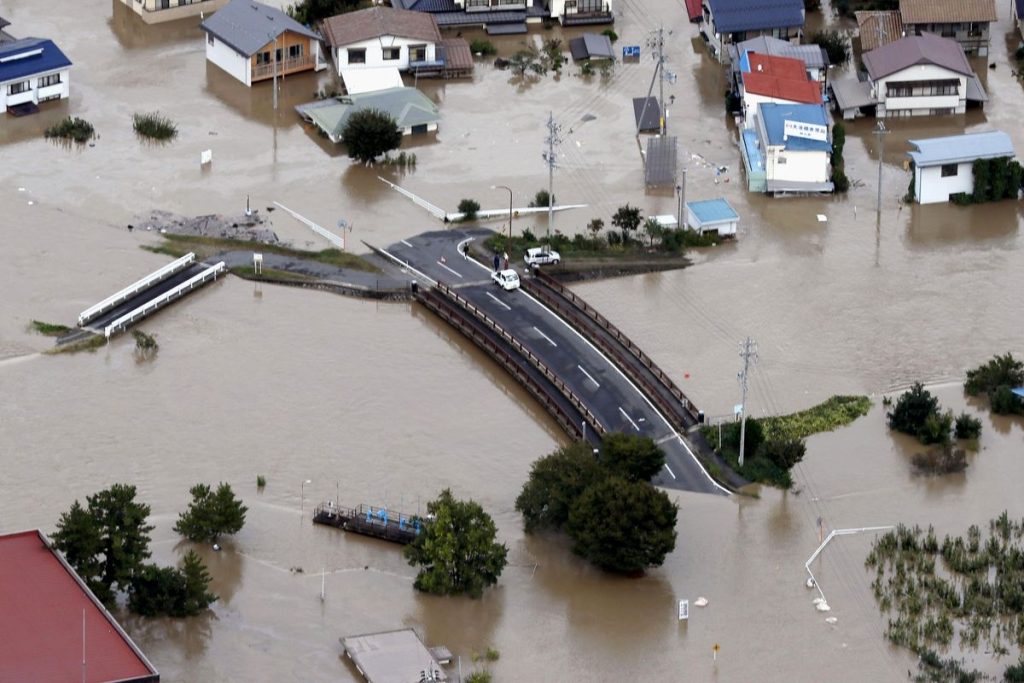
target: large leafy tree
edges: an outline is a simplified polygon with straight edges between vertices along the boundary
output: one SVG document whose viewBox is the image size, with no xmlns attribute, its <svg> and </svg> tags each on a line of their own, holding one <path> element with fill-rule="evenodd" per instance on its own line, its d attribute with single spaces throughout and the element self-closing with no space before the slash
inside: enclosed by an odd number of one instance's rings
<svg viewBox="0 0 1024 683">
<path fill-rule="evenodd" d="M 235 495 L 229 484 L 221 482 L 215 492 L 207 484 L 197 484 L 190 489 L 192 499 L 186 511 L 181 513 L 173 529 L 194 542 L 213 542 L 220 534 L 236 534 L 244 525 L 247 508 Z"/>
<path fill-rule="evenodd" d="M 627 203 L 627 204 L 618 208 L 611 218 L 611 223 L 622 231 L 623 240 L 627 242 L 630 238 L 630 233 L 635 232 L 641 224 L 642 218 L 641 210 L 637 207 L 633 207 Z"/>
<path fill-rule="evenodd" d="M 349 157 L 364 163 L 371 163 L 378 157 L 400 146 L 402 135 L 395 120 L 387 113 L 373 109 L 363 109 L 352 114 L 347 121 L 342 133 L 342 141 L 347 148 Z"/>
<path fill-rule="evenodd" d="M 430 520 L 413 542 L 405 548 L 405 556 L 411 565 L 421 567 L 414 584 L 418 590 L 441 595 L 469 594 L 473 598 L 481 597 L 484 588 L 496 583 L 507 562 L 507 546 L 496 542 L 496 528 L 492 519 L 476 501 L 455 499 L 447 488 L 438 498 L 427 505 Z"/>
<path fill-rule="evenodd" d="M 665 493 L 644 482 L 629 481 L 613 476 L 588 488 L 575 502 L 571 509 L 567 529 L 574 542 L 574 551 L 599 567 L 621 573 L 638 573 L 649 567 L 662 565 L 666 555 L 674 549 L 676 538 L 675 527 L 678 509 Z"/>
<path fill-rule="evenodd" d="M 967 394 L 974 396 L 984 394 L 988 396 L 993 411 L 1000 414 L 1024 413 L 1024 403 L 1011 392 L 1012 388 L 1024 386 L 1024 362 L 1016 359 L 1008 353 L 1002 356 L 997 355 L 983 365 L 968 371 L 964 387 Z"/>
<path fill-rule="evenodd" d="M 899 396 L 892 411 L 887 414 L 889 425 L 891 429 L 915 436 L 921 434 L 929 417 L 939 413 L 939 402 L 921 383 L 915 383 L 910 390 Z"/>
<path fill-rule="evenodd" d="M 665 463 L 665 454 L 651 438 L 633 434 L 611 433 L 604 437 L 600 453 L 601 461 L 609 471 L 631 481 L 648 481 L 661 470 Z"/>
<path fill-rule="evenodd" d="M 303 24 L 310 26 L 328 17 L 371 6 L 370 0 L 300 0 L 293 5 L 288 6 L 287 11 L 290 16 Z"/>
<path fill-rule="evenodd" d="M 208 591 L 210 575 L 197 554 L 190 550 L 184 557 L 180 568 L 172 567 L 161 567 L 151 564 L 144 565 L 133 579 L 129 593 L 129 609 L 144 616 L 161 616 L 182 617 L 193 616 L 199 613 L 218 598 Z"/>
<path fill-rule="evenodd" d="M 529 477 L 515 503 L 516 510 L 522 513 L 525 531 L 529 533 L 542 528 L 560 529 L 568 520 L 570 508 L 573 502 L 588 486 L 604 477 L 605 472 L 594 456 L 590 446 L 584 442 L 577 442 L 560 449 L 534 462 Z"/>
<path fill-rule="evenodd" d="M 62 514 L 53 537 L 54 546 L 64 554 L 68 561 L 83 578 L 100 600 L 109 605 L 114 603 L 116 589 L 128 590 L 132 578 L 150 555 L 149 547 L 151 526 L 145 523 L 151 511 L 149 506 L 135 501 L 136 487 L 125 484 L 116 484 L 87 498 L 87 506 L 83 509 L 77 500 L 68 512 Z"/>
</svg>

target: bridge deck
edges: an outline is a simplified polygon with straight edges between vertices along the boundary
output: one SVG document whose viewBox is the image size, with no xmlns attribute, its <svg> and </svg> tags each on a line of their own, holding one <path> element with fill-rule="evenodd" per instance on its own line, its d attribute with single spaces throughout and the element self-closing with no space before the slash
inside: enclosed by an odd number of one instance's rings
<svg viewBox="0 0 1024 683">
<path fill-rule="evenodd" d="M 93 319 L 84 327 L 102 334 L 106 326 L 123 315 L 141 306 L 160 295 L 170 290 L 206 269 L 208 265 L 200 263 L 195 263 L 190 266 L 146 289 L 138 293 L 114 308 Z"/>
<path fill-rule="evenodd" d="M 490 234 L 485 232 L 447 230 L 424 234 L 389 246 L 385 251 L 431 279 L 451 284 L 462 297 L 484 311 L 539 358 L 578 396 L 606 430 L 640 434 L 651 437 L 665 450 L 667 462 L 663 472 L 654 482 L 665 487 L 708 493 L 725 492 L 703 469 L 683 436 L 679 433 L 669 417 L 656 408 L 657 404 L 606 355 L 562 318 L 524 290 L 505 292 L 490 282 L 490 268 L 465 257 L 458 250 L 459 240 Z"/>
</svg>

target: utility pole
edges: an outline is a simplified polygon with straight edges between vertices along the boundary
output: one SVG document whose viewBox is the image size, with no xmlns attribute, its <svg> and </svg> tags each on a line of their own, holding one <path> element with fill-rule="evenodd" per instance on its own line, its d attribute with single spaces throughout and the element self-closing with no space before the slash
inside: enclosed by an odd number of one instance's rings
<svg viewBox="0 0 1024 683">
<path fill-rule="evenodd" d="M 659 104 L 661 111 L 661 116 L 660 127 L 661 135 L 665 135 L 667 130 L 667 114 L 664 103 L 664 43 L 663 41 L 664 35 L 663 27 L 659 27 L 657 43 L 658 67 L 660 75 L 659 80 Z"/>
<path fill-rule="evenodd" d="M 743 358 L 743 368 L 738 377 L 742 391 L 741 416 L 741 428 L 739 458 L 738 461 L 741 468 L 744 463 L 745 433 L 745 426 L 747 414 L 747 407 L 748 381 L 751 361 L 756 363 L 758 356 L 756 348 L 756 343 L 748 336 L 745 341 L 741 343 L 741 348 L 740 357 Z"/>
<path fill-rule="evenodd" d="M 548 206 L 548 216 L 547 235 L 548 241 L 547 248 L 550 249 L 550 242 L 553 223 L 553 208 L 554 204 L 553 181 L 553 173 L 556 162 L 555 148 L 563 142 L 559 134 L 561 127 L 553 120 L 553 112 L 549 112 L 549 118 L 547 122 L 548 135 L 545 139 L 547 146 L 547 150 L 544 156 L 549 169 Z"/>
<path fill-rule="evenodd" d="M 889 133 L 884 124 L 884 121 L 879 119 L 875 132 L 878 137 L 878 184 L 877 189 L 876 212 L 877 217 L 880 221 L 880 213 L 882 186 L 882 168 L 884 148 L 884 136 Z"/>
<path fill-rule="evenodd" d="M 278 84 L 277 80 L 278 70 L 278 62 L 277 43 L 278 39 L 276 34 L 274 37 L 274 44 L 273 57 L 274 61 L 273 78 L 273 107 L 276 113 L 278 107 Z"/>
<path fill-rule="evenodd" d="M 647 41 L 647 48 L 651 50 L 655 57 L 655 69 L 637 124 L 637 137 L 639 137 L 641 127 L 644 121 L 655 80 L 659 80 L 659 105 L 660 109 L 659 134 L 664 136 L 667 126 L 667 119 L 664 104 L 664 90 L 663 86 L 665 77 L 664 66 L 664 33 L 663 28 L 659 28 L 655 34 L 650 36 Z"/>
<path fill-rule="evenodd" d="M 677 187 L 678 198 L 677 217 L 677 228 L 681 229 L 685 228 L 683 219 L 685 208 L 685 199 L 687 175 L 687 169 L 685 161 L 681 170 L 681 182 Z"/>
</svg>

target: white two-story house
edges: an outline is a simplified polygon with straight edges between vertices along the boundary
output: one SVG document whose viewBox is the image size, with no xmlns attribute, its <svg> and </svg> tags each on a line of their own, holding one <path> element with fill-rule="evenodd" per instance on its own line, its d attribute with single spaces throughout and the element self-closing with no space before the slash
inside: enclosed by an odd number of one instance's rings
<svg viewBox="0 0 1024 683">
<path fill-rule="evenodd" d="M 827 115 L 823 105 L 762 103 L 758 105 L 756 128 L 768 193 L 819 193 L 830 192 L 834 189 L 831 180 L 831 156 L 832 152 Z"/>
<path fill-rule="evenodd" d="M 927 33 L 920 35 L 907 36 L 864 54 L 863 61 L 868 73 L 870 99 L 876 103 L 876 116 L 881 117 L 955 114 L 964 113 L 968 101 L 984 102 L 987 98 L 961 47 L 955 40 Z"/>
<path fill-rule="evenodd" d="M 369 69 L 388 67 L 404 71 L 409 70 L 411 62 L 435 62 L 437 45 L 441 42 L 440 32 L 433 16 L 427 13 L 381 6 L 371 8 L 330 17 L 323 21 L 321 30 L 339 74 L 346 68 Z"/>
<path fill-rule="evenodd" d="M 51 40 L 36 38 L 25 38 L 0 44 L 0 114 L 14 107 L 33 108 L 43 102 L 68 98 L 70 93 L 69 70 L 73 64 Z"/>
</svg>

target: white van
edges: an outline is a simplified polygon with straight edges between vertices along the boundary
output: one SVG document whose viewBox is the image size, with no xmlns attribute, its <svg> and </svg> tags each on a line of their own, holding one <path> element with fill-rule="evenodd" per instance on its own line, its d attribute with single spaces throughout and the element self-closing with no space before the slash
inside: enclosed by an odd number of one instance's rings
<svg viewBox="0 0 1024 683">
<path fill-rule="evenodd" d="M 491 276 L 492 280 L 506 291 L 511 291 L 520 287 L 520 279 L 517 272 L 512 269 L 506 269 L 497 272 L 493 272 Z"/>
</svg>

